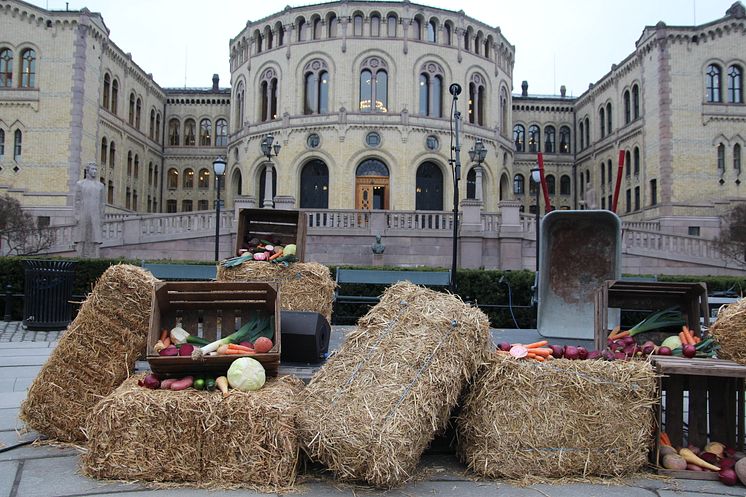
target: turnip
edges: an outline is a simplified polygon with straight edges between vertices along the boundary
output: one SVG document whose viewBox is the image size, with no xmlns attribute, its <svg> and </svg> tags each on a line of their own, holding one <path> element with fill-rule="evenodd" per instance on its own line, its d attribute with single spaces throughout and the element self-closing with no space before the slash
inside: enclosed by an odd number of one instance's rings
<svg viewBox="0 0 746 497">
<path fill-rule="evenodd" d="M 724 484 L 728 486 L 734 486 L 740 480 L 734 469 L 723 469 L 718 473 L 719 477 L 719 480 Z"/>
<path fill-rule="evenodd" d="M 578 349 L 577 347 L 569 345 L 566 345 L 563 352 L 564 358 L 572 360 L 576 360 L 579 358 Z"/>
<path fill-rule="evenodd" d="M 577 348 L 578 354 L 578 359 L 583 360 L 587 359 L 589 354 L 587 349 L 581 346 Z"/>
<path fill-rule="evenodd" d="M 745 457 L 738 460 L 734 468 L 733 468 L 742 484 L 746 485 L 746 457 Z"/>
</svg>

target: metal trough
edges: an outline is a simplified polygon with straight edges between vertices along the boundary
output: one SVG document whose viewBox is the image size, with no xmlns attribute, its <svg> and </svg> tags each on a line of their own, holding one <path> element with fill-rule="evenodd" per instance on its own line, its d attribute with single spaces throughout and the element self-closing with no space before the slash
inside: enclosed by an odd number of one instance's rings
<svg viewBox="0 0 746 497">
<path fill-rule="evenodd" d="M 604 210 L 579 210 L 575 211 L 552 211 L 541 220 L 539 254 L 540 260 L 537 288 L 538 297 L 537 330 L 543 337 L 583 339 L 593 340 L 594 336 L 594 295 L 596 290 L 606 280 L 619 279 L 621 271 L 621 222 L 617 214 Z M 608 317 L 610 323 L 618 322 L 618 315 Z"/>
</svg>

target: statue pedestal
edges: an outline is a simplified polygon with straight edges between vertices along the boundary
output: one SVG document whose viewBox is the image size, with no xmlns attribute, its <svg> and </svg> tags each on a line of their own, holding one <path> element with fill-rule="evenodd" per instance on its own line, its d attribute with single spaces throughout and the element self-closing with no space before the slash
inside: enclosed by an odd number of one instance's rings
<svg viewBox="0 0 746 497">
<path fill-rule="evenodd" d="M 75 245 L 77 256 L 83 258 L 99 258 L 100 254 L 100 243 L 92 242 L 76 242 Z"/>
<path fill-rule="evenodd" d="M 373 254 L 372 257 L 372 265 L 375 266 L 383 266 L 384 264 L 384 255 L 382 254 Z"/>
</svg>

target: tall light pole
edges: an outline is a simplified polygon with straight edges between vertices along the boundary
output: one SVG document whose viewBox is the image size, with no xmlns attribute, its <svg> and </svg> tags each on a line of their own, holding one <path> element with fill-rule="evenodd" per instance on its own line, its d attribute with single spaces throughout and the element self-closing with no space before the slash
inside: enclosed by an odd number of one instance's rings
<svg viewBox="0 0 746 497">
<path fill-rule="evenodd" d="M 279 142 L 273 144 L 274 140 L 274 136 L 270 134 L 265 137 L 260 143 L 261 151 L 271 166 L 271 158 L 273 155 L 277 157 L 281 148 Z M 267 195 L 269 191 L 271 196 L 272 192 L 272 179 L 271 170 L 265 174 L 265 198 Z M 264 203 L 264 199 L 260 199 L 260 201 L 264 207 L 271 207 L 271 204 L 268 205 Z"/>
<path fill-rule="evenodd" d="M 456 289 L 457 254 L 458 248 L 458 204 L 459 200 L 458 185 L 460 177 L 461 162 L 460 161 L 460 141 L 459 134 L 461 114 L 457 109 L 457 104 L 458 96 L 462 90 L 461 86 L 457 83 L 452 83 L 449 87 L 449 91 L 452 96 L 452 114 L 454 137 L 454 145 L 451 149 L 451 158 L 449 162 L 453 167 L 453 183 L 454 187 L 453 198 L 453 234 L 452 263 L 450 279 L 450 288 L 451 292 L 455 293 Z"/>
<path fill-rule="evenodd" d="M 540 168 L 535 168 L 531 170 L 531 180 L 535 183 L 536 199 L 536 220 L 535 224 L 536 240 L 536 271 L 538 274 L 539 268 L 539 259 L 540 249 L 539 245 L 540 239 L 540 204 L 541 182 Z"/>
<path fill-rule="evenodd" d="M 215 246 L 215 261 L 219 261 L 219 247 L 220 225 L 220 214 L 221 202 L 220 198 L 221 182 L 221 178 L 225 171 L 226 165 L 226 161 L 222 157 L 218 157 L 213 162 L 213 170 L 216 177 L 216 183 L 217 187 L 216 194 L 216 223 Z"/>
</svg>

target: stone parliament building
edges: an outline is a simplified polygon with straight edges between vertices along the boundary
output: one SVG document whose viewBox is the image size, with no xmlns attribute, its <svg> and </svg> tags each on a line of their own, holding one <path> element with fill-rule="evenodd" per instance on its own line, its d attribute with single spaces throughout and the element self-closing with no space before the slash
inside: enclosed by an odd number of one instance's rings
<svg viewBox="0 0 746 497">
<path fill-rule="evenodd" d="M 113 43 L 100 13 L 46 10 L 18 0 L 0 0 L 0 194 L 12 195 L 43 224 L 66 226 L 73 218 L 73 193 L 88 161 L 97 162 L 110 217 L 212 211 L 217 194 L 212 161 L 222 155 L 227 161 L 222 194 L 226 207 L 302 208 L 316 213 L 341 211 L 446 212 L 452 208 L 454 182 L 451 166 L 451 98 L 447 87 L 456 81 L 463 88 L 458 105 L 463 117 L 460 198 L 483 213 L 499 213 L 504 205 L 518 206 L 522 217 L 535 213 L 535 184 L 529 179 L 539 151 L 543 154 L 550 201 L 556 209 L 610 208 L 620 149 L 626 158 L 617 212 L 628 225 L 654 225 L 663 232 L 712 239 L 720 233 L 724 215 L 746 196 L 740 186 L 746 126 L 743 79 L 746 62 L 746 8 L 736 1 L 721 18 L 698 26 L 644 26 L 634 50 L 578 97 L 531 95 L 527 82 L 512 81 L 516 49 L 499 30 L 465 14 L 414 3 L 343 1 L 289 8 L 250 23 L 229 42 L 230 88 L 220 87 L 217 74 L 208 88 L 163 88 L 121 48 Z M 270 134 L 282 146 L 280 155 L 267 160 L 260 144 Z M 482 164 L 469 160 L 468 152 L 480 141 L 488 151 Z"/>
</svg>

